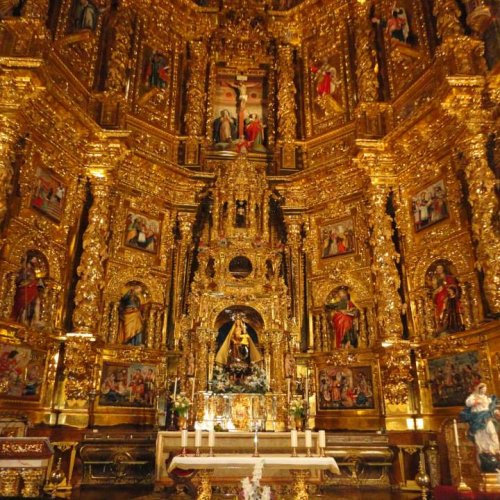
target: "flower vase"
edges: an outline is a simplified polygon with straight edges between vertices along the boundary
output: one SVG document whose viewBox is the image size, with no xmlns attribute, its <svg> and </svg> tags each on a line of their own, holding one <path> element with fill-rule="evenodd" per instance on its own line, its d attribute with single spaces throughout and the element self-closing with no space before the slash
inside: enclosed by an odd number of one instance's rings
<svg viewBox="0 0 500 500">
<path fill-rule="evenodd" d="M 303 417 L 301 416 L 295 416 L 295 427 L 297 431 L 302 431 L 303 429 Z"/>
<path fill-rule="evenodd" d="M 179 414 L 178 417 L 178 426 L 179 430 L 183 430 L 187 428 L 187 416 L 184 414 Z"/>
</svg>

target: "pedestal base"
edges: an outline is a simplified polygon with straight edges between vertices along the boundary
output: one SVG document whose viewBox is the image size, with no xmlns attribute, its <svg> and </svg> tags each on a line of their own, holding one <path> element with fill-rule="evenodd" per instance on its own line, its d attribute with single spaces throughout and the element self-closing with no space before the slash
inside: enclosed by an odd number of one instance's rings
<svg viewBox="0 0 500 500">
<path fill-rule="evenodd" d="M 487 493 L 500 493 L 500 485 L 498 482 L 498 474 L 494 473 L 482 473 L 481 476 L 481 482 L 479 486 L 479 491 Z"/>
<path fill-rule="evenodd" d="M 311 474 L 309 470 L 290 470 L 290 474 L 292 475 L 293 479 L 293 483 L 292 487 L 294 498 L 294 500 L 308 500 L 309 498 L 307 487 L 307 481 Z"/>
</svg>

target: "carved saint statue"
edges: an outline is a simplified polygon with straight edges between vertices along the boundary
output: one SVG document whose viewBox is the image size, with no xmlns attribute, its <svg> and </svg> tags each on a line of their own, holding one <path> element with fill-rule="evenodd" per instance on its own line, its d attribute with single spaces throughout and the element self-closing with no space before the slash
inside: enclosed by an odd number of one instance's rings
<svg viewBox="0 0 500 500">
<path fill-rule="evenodd" d="M 74 12 L 74 19 L 73 17 L 74 25 L 76 30 L 89 30 L 94 31 L 97 25 L 98 11 L 94 4 L 87 0 L 77 0 Z"/>
<path fill-rule="evenodd" d="M 339 287 L 334 295 L 334 301 L 326 305 L 326 309 L 333 311 L 331 318 L 331 322 L 335 335 L 335 345 L 337 348 L 346 347 L 358 347 L 359 339 L 359 310 L 351 300 L 347 287 Z"/>
<path fill-rule="evenodd" d="M 246 325 L 242 318 L 241 314 L 237 314 L 234 319 L 234 323 L 216 355 L 215 362 L 220 365 L 228 365 L 232 363 L 256 363 L 261 361 L 262 357 L 258 349 L 247 331 Z"/>
<path fill-rule="evenodd" d="M 443 263 L 438 263 L 435 267 L 434 271 L 429 273 L 430 281 L 433 292 L 433 300 L 435 308 L 435 316 L 437 333 L 446 332 L 452 333 L 464 330 L 463 315 L 463 307 L 460 300 L 461 292 L 458 281 L 454 275 L 448 271 Z"/>
<path fill-rule="evenodd" d="M 141 296 L 143 289 L 141 285 L 136 283 L 131 283 L 129 288 L 120 299 L 119 312 L 119 343 L 128 344 L 137 346 L 143 344 L 143 331 L 144 327 L 143 310 L 143 305 L 141 302 Z"/>
<path fill-rule="evenodd" d="M 237 200 L 236 203 L 236 207 L 235 226 L 239 228 L 244 228 L 248 225 L 246 223 L 247 205 L 247 201 Z"/>
<path fill-rule="evenodd" d="M 41 301 L 42 294 L 45 287 L 44 282 L 42 278 L 37 277 L 37 271 L 43 267 L 40 257 L 30 251 L 23 257 L 22 266 L 17 275 L 16 280 L 16 289 L 13 308 L 11 318 L 16 321 L 28 325 L 40 323 Z"/>
<path fill-rule="evenodd" d="M 468 437 L 475 443 L 480 467 L 483 472 L 496 472 L 499 466 L 500 450 L 499 439 L 495 424 L 500 416 L 500 412 L 496 408 L 497 399 L 495 395 L 487 396 L 487 388 L 484 383 L 480 383 L 476 387 L 473 393 L 468 396 L 465 402 L 466 407 L 460 414 L 461 420 L 469 423 Z"/>
</svg>

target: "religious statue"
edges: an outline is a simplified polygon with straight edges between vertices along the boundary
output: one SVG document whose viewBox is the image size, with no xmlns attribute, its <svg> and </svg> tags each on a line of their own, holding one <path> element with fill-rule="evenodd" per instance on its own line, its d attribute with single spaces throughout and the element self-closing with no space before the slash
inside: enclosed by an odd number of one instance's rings
<svg viewBox="0 0 500 500">
<path fill-rule="evenodd" d="M 89 30 L 94 31 L 97 25 L 97 21 L 98 11 L 95 5 L 88 0 L 78 0 L 74 12 L 74 19 L 73 17 L 74 25 L 76 30 Z"/>
<path fill-rule="evenodd" d="M 167 72 L 168 68 L 167 62 L 165 57 L 158 52 L 154 52 L 147 65 L 145 71 L 144 77 L 146 85 L 150 88 L 156 87 L 162 89 L 166 88 L 168 76 Z"/>
<path fill-rule="evenodd" d="M 337 94 L 343 81 L 338 77 L 336 68 L 326 60 L 324 60 L 321 66 L 312 65 L 311 70 L 314 75 L 315 75 L 317 99 L 318 104 L 326 111 L 336 114 L 340 114 L 344 112 L 344 110 L 339 99 L 336 94 Z"/>
<path fill-rule="evenodd" d="M 43 265 L 39 257 L 33 252 L 27 252 L 23 258 L 22 263 L 22 267 L 19 271 L 16 278 L 16 289 L 11 317 L 14 321 L 28 325 L 36 324 L 40 322 L 41 302 L 41 297 L 45 286 L 43 279 L 37 277 L 37 270 Z"/>
<path fill-rule="evenodd" d="M 465 402 L 465 408 L 460 414 L 461 420 L 469 424 L 468 437 L 475 443 L 476 447 L 479 466 L 483 472 L 496 472 L 500 465 L 500 448 L 498 434 L 495 425 L 500 416 L 500 411 L 496 410 L 497 397 L 495 395 L 487 396 L 487 385 L 481 382 L 468 397 Z"/>
<path fill-rule="evenodd" d="M 234 323 L 216 355 L 215 362 L 220 365 L 229 365 L 232 363 L 257 363 L 261 361 L 262 357 L 258 349 L 247 331 L 246 325 L 241 314 L 237 314 L 234 318 Z"/>
<path fill-rule="evenodd" d="M 244 125 L 246 105 L 248 100 L 248 89 L 257 86 L 257 83 L 250 84 L 246 82 L 246 76 L 245 79 L 239 81 L 235 84 L 230 83 L 226 83 L 226 85 L 232 88 L 236 93 L 238 105 L 237 104 L 238 118 L 238 138 L 243 139 L 244 137 Z"/>
<path fill-rule="evenodd" d="M 350 295 L 347 287 L 339 287 L 334 294 L 334 301 L 326 305 L 325 308 L 332 311 L 331 322 L 335 336 L 335 345 L 337 348 L 344 347 L 358 347 L 359 339 L 359 310 L 350 299 Z"/>
<path fill-rule="evenodd" d="M 236 207 L 235 226 L 239 228 L 245 228 L 246 226 L 246 212 L 247 202 L 243 200 L 237 200 L 236 203 Z"/>
<path fill-rule="evenodd" d="M 119 306 L 119 343 L 128 344 L 137 346 L 143 344 L 143 331 L 144 327 L 143 308 L 141 301 L 141 296 L 143 289 L 141 285 L 137 283 L 131 283 L 130 286 L 121 298 Z"/>
<path fill-rule="evenodd" d="M 448 332 L 452 333 L 464 330 L 463 315 L 463 307 L 460 300 L 461 292 L 457 279 L 451 272 L 447 272 L 446 266 L 442 263 L 438 263 L 435 267 L 434 271 L 430 273 L 430 285 L 432 288 L 432 292 L 435 311 L 436 333 Z"/>
</svg>

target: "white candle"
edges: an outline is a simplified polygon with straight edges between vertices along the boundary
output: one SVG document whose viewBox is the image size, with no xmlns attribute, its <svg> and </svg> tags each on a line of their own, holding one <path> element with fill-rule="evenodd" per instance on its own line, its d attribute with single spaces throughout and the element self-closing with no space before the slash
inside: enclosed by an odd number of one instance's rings
<svg viewBox="0 0 500 500">
<path fill-rule="evenodd" d="M 181 431 L 181 447 L 184 448 L 188 446 L 188 431 L 189 430 L 185 429 Z"/>
<path fill-rule="evenodd" d="M 320 430 L 318 434 L 319 447 L 321 448 L 325 448 L 326 446 L 326 434 L 324 430 Z"/>
<path fill-rule="evenodd" d="M 192 386 L 191 403 L 194 405 L 195 386 L 195 379 L 196 369 L 192 379 Z"/>
<path fill-rule="evenodd" d="M 177 391 L 177 387 L 178 379 L 177 377 L 175 378 L 174 387 L 173 399 L 175 402 Z"/>
<path fill-rule="evenodd" d="M 306 448 L 311 448 L 312 446 L 312 431 L 310 430 L 306 430 L 305 433 L 305 444 Z"/>
<path fill-rule="evenodd" d="M 298 437 L 297 430 L 291 430 L 291 447 L 293 448 L 297 448 L 298 446 Z"/>
<path fill-rule="evenodd" d="M 210 430 L 209 433 L 208 445 L 211 449 L 212 448 L 215 446 L 215 432 L 214 430 Z"/>
<path fill-rule="evenodd" d="M 197 428 L 195 431 L 195 446 L 196 448 L 200 448 L 202 445 L 202 430 L 201 428 Z"/>
<path fill-rule="evenodd" d="M 456 419 L 453 419 L 454 436 L 455 442 L 455 444 L 458 448 L 459 446 L 459 440 L 457 423 Z"/>
</svg>

